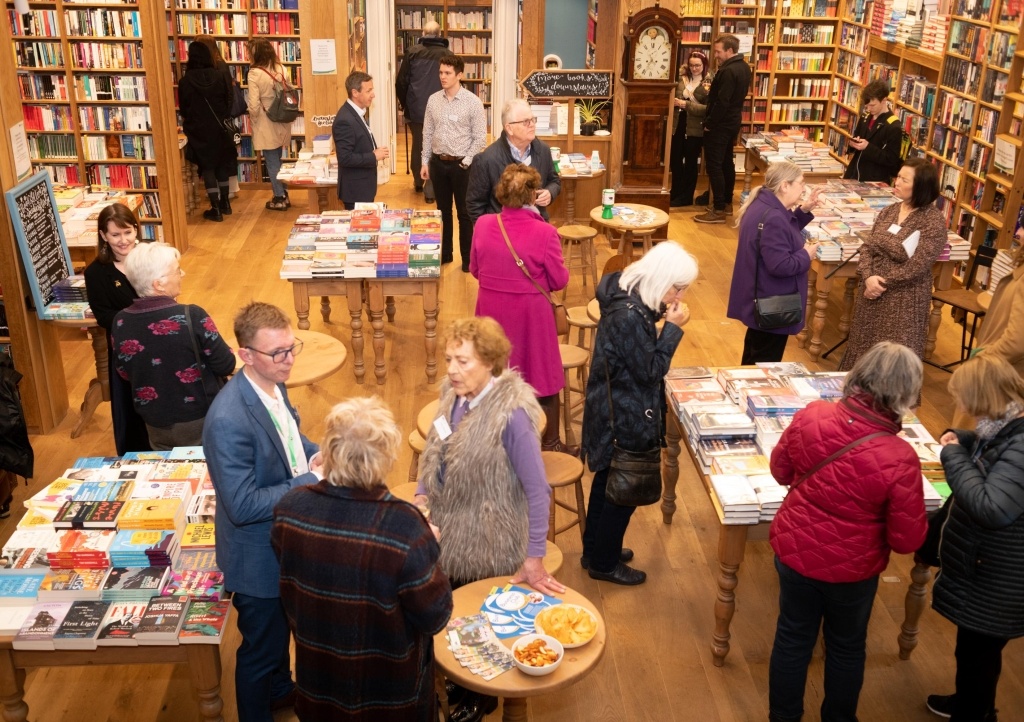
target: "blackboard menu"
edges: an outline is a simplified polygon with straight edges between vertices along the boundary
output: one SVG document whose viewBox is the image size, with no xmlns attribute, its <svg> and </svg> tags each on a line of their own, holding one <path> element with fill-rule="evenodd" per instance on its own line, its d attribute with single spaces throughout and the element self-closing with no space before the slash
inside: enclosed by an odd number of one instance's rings
<svg viewBox="0 0 1024 722">
<path fill-rule="evenodd" d="M 46 307 L 55 300 L 53 288 L 58 282 L 71 275 L 71 261 L 49 175 L 43 170 L 4 194 L 36 307 L 37 313 L 42 314 Z"/>
<path fill-rule="evenodd" d="M 612 71 L 550 70 L 552 71 L 534 70 L 520 84 L 532 97 L 561 97 L 606 98 L 612 96 Z"/>
</svg>

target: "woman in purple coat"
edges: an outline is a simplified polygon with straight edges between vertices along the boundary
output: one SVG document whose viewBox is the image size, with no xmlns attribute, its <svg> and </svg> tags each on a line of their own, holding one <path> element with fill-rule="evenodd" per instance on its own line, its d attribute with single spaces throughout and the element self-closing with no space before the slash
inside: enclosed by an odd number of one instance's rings
<svg viewBox="0 0 1024 722">
<path fill-rule="evenodd" d="M 569 273 L 564 264 L 557 230 L 541 217 L 534 203 L 537 191 L 542 188 L 540 174 L 531 167 L 517 163 L 506 166 L 495 190 L 495 196 L 502 205 L 501 213 L 481 216 L 475 225 L 470 261 L 470 272 L 480 282 L 475 316 L 491 316 L 500 323 L 512 345 L 509 367 L 517 369 L 525 381 L 532 386 L 546 415 L 546 428 L 541 446 L 545 450 L 568 451 L 559 438 L 559 393 L 565 384 L 554 319 L 550 304 L 517 265 L 508 244 L 523 261 L 525 269 L 539 286 L 549 292 L 561 290 L 568 284 Z"/>
<path fill-rule="evenodd" d="M 817 205 L 820 189 L 812 190 L 807 201 L 800 202 L 806 186 L 801 169 L 791 162 L 784 161 L 771 164 L 765 173 L 764 184 L 751 194 L 735 216 L 740 229 L 738 248 L 732 277 L 727 316 L 738 320 L 747 326 L 741 364 L 746 365 L 762 362 L 777 362 L 782 360 L 788 337 L 803 329 L 805 319 L 791 326 L 769 330 L 759 328 L 754 315 L 754 298 L 799 293 L 803 307 L 806 307 L 809 268 L 818 244 L 805 244 L 802 230 L 813 217 L 811 210 Z"/>
</svg>

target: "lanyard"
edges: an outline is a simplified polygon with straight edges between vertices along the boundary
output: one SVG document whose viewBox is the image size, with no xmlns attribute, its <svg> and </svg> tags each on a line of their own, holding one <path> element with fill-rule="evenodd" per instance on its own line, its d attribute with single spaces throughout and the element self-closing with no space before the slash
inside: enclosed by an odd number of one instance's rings
<svg viewBox="0 0 1024 722">
<path fill-rule="evenodd" d="M 287 434 L 283 429 L 277 417 L 277 413 L 270 413 L 272 422 L 279 434 L 287 453 L 293 475 L 294 476 L 298 474 L 297 454 L 294 448 L 294 438 L 292 434 L 292 424 L 287 421 Z M 278 399 L 275 403 L 282 407 L 285 405 Z M 286 408 L 284 413 L 288 414 Z"/>
</svg>

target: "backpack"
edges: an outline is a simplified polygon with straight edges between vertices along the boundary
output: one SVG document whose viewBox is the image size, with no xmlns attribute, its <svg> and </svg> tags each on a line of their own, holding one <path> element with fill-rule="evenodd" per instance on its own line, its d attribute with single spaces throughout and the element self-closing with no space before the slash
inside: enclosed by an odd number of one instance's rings
<svg viewBox="0 0 1024 722">
<path fill-rule="evenodd" d="M 913 139 L 907 130 L 901 127 L 900 151 L 899 154 L 901 161 L 907 160 L 913 148 Z M 899 123 L 900 119 L 894 115 L 889 117 L 888 122 L 891 123 Z"/>
<path fill-rule="evenodd" d="M 271 77 L 274 82 L 274 98 L 269 108 L 264 108 L 267 118 L 274 122 L 285 123 L 292 123 L 299 114 L 299 92 L 285 81 L 282 75 L 279 79 L 264 68 L 257 68 Z"/>
</svg>

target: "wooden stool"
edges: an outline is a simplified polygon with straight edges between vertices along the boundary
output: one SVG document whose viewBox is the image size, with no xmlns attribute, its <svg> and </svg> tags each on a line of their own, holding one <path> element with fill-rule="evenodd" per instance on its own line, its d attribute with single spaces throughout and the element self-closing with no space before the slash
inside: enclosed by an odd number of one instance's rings
<svg viewBox="0 0 1024 722">
<path fill-rule="evenodd" d="M 418 429 L 415 429 L 409 434 L 408 441 L 413 453 L 409 473 L 409 482 L 414 483 L 418 482 L 418 460 L 425 448 L 425 439 L 420 433 Z"/>
<path fill-rule="evenodd" d="M 586 306 L 575 306 L 567 309 L 567 313 L 570 330 L 570 338 L 573 327 L 578 330 L 577 342 L 577 346 L 586 350 L 588 354 L 587 366 L 589 370 L 590 359 L 592 359 L 594 334 L 596 334 L 597 322 L 590 317 Z M 590 332 L 589 338 L 587 334 L 588 329 Z"/>
<path fill-rule="evenodd" d="M 583 493 L 582 478 L 584 471 L 584 464 L 575 457 L 561 452 L 543 451 L 541 453 L 549 485 L 552 491 L 549 524 L 548 540 L 554 542 L 557 535 L 577 525 L 582 539 L 586 524 L 586 513 Z M 576 505 L 572 506 L 558 498 L 558 489 L 572 485 L 575 489 Z M 560 507 L 574 514 L 576 518 L 560 527 L 556 527 L 556 507 Z"/>
<path fill-rule="evenodd" d="M 582 273 L 582 281 L 584 294 L 587 290 L 587 275 L 589 270 L 595 294 L 597 283 L 596 256 L 594 242 L 597 233 L 596 229 L 589 226 L 577 225 L 564 225 L 556 229 L 561 240 L 566 266 L 571 273 L 574 269 L 580 269 Z M 562 298 L 564 302 L 568 288 L 562 290 Z M 578 254 L 578 260 L 574 262 L 574 248 Z"/>
<path fill-rule="evenodd" d="M 566 445 L 574 445 L 574 436 L 571 424 L 577 405 L 581 412 L 584 403 L 587 383 L 587 365 L 589 361 L 589 355 L 587 350 L 574 345 L 558 344 L 563 368 L 565 385 L 562 391 L 561 408 Z M 580 383 L 578 387 L 572 388 L 569 372 L 574 369 L 577 373 L 577 378 Z M 579 402 L 573 404 L 571 395 L 571 391 L 577 391 L 580 396 Z"/>
<path fill-rule="evenodd" d="M 390 492 L 393 496 L 413 504 L 417 486 L 416 482 L 408 482 L 406 483 L 400 484 L 393 488 L 389 489 Z"/>
</svg>

